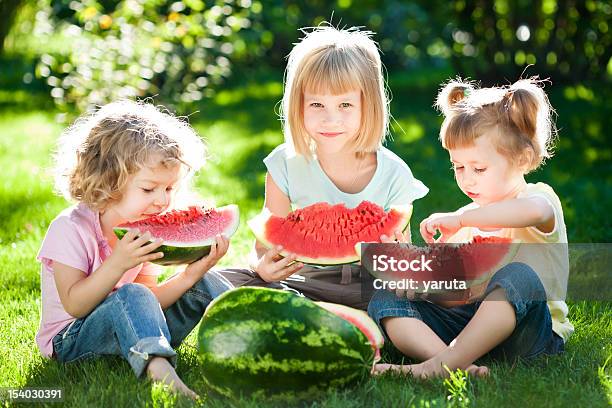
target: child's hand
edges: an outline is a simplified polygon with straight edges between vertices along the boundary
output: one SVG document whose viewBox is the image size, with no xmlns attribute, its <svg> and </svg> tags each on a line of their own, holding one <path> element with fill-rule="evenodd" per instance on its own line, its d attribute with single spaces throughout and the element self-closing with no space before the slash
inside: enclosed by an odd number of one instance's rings
<svg viewBox="0 0 612 408">
<path fill-rule="evenodd" d="M 267 282 L 273 282 L 280 281 L 288 277 L 302 268 L 303 264 L 299 262 L 292 263 L 296 260 L 296 254 L 290 254 L 284 258 L 280 256 L 281 246 L 277 246 L 268 250 L 258 261 L 254 269 L 263 280 Z"/>
<path fill-rule="evenodd" d="M 161 246 L 164 242 L 160 239 L 156 239 L 149 243 L 153 236 L 148 231 L 139 236 L 140 231 L 136 229 L 127 232 L 122 239 L 117 242 L 111 254 L 106 261 L 113 265 L 113 269 L 122 274 L 126 271 L 142 263 L 152 261 L 163 257 L 163 252 L 152 252 Z"/>
<path fill-rule="evenodd" d="M 410 231 L 408 228 L 405 233 L 401 233 L 403 232 L 399 229 L 394 231 L 393 236 L 388 236 L 384 235 L 384 234 L 380 236 L 380 241 L 383 243 L 392 243 L 394 242 L 409 243 L 411 242 Z"/>
<path fill-rule="evenodd" d="M 405 289 L 392 289 L 387 287 L 388 291 L 395 294 L 397 298 L 401 299 L 403 298 L 407 298 L 410 300 L 412 300 L 414 296 L 414 290 L 413 290 L 409 288 Z"/>
<path fill-rule="evenodd" d="M 213 266 L 217 264 L 220 259 L 226 254 L 229 247 L 229 239 L 223 235 L 216 235 L 216 242 L 211 245 L 210 253 L 205 257 L 188 265 L 184 272 L 185 276 L 190 278 L 195 282 L 199 281 Z"/>
<path fill-rule="evenodd" d="M 437 213 L 431 215 L 420 223 L 420 231 L 423 238 L 428 244 L 434 242 L 434 238 L 436 231 L 440 231 L 441 235 L 435 242 L 446 242 L 448 238 L 455 234 L 462 227 L 459 216 L 452 213 Z"/>
<path fill-rule="evenodd" d="M 409 288 L 403 289 L 386 289 L 388 290 L 396 295 L 396 297 L 400 299 L 405 298 L 412 301 L 420 300 L 424 300 L 428 297 L 426 293 L 418 293 L 417 294 L 416 289 Z"/>
</svg>

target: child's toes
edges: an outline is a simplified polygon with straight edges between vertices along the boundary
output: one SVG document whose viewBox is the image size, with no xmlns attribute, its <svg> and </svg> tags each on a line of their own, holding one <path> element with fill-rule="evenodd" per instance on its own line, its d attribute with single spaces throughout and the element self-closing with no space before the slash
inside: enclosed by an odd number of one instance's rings
<svg viewBox="0 0 612 408">
<path fill-rule="evenodd" d="M 487 377 L 489 374 L 489 368 L 485 366 L 480 366 L 478 372 L 478 376 L 483 377 Z"/>
<path fill-rule="evenodd" d="M 372 373 L 374 375 L 380 375 L 390 370 L 391 369 L 391 365 L 389 364 L 375 364 L 373 368 Z"/>
<path fill-rule="evenodd" d="M 466 370 L 469 374 L 474 376 L 477 377 L 485 377 L 489 375 L 489 368 L 485 366 L 479 366 L 472 364 Z"/>
</svg>

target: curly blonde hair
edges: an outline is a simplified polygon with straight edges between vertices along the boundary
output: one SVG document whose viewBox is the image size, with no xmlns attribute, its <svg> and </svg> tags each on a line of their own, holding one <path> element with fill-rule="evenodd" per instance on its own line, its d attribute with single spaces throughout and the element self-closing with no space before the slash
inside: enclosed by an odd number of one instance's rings
<svg viewBox="0 0 612 408">
<path fill-rule="evenodd" d="M 445 150 L 471 146 L 478 137 L 491 130 L 495 130 L 494 144 L 498 152 L 507 158 L 509 162 L 516 165 L 521 160 L 525 161 L 527 173 L 539 167 L 545 159 L 552 156 L 552 148 L 557 132 L 553 119 L 555 112 L 542 88 L 543 81 L 535 77 L 520 80 L 511 85 L 502 87 L 480 88 L 473 82 L 458 78 L 445 84 L 437 96 L 436 105 L 445 117 L 440 132 L 440 139 Z"/>
<path fill-rule="evenodd" d="M 121 100 L 103 106 L 96 111 L 80 118 L 61 135 L 58 150 L 55 156 L 56 168 L 56 189 L 68 199 L 82 202 L 95 210 L 102 210 L 111 203 L 121 200 L 123 192 L 129 177 L 145 166 L 152 166 L 151 160 L 159 158 L 160 162 L 152 164 L 171 167 L 177 164 L 184 165 L 188 171 L 182 184 L 201 168 L 205 160 L 206 149 L 204 143 L 189 124 L 184 120 L 149 103 Z"/>
<path fill-rule="evenodd" d="M 361 125 L 352 147 L 358 154 L 375 151 L 382 145 L 387 134 L 389 122 L 389 99 L 383 75 L 383 68 L 376 43 L 371 38 L 373 33 L 369 31 L 361 31 L 355 27 L 347 29 L 338 29 L 332 26 L 324 25 L 308 30 L 301 30 L 307 35 L 290 51 L 285 77 L 285 86 L 281 110 L 281 118 L 284 123 L 285 141 L 293 145 L 295 152 L 310 158 L 315 149 L 314 142 L 306 131 L 303 118 L 304 105 L 303 98 L 304 92 L 308 90 L 317 93 L 329 92 L 339 94 L 356 89 L 362 92 L 362 114 Z"/>
</svg>

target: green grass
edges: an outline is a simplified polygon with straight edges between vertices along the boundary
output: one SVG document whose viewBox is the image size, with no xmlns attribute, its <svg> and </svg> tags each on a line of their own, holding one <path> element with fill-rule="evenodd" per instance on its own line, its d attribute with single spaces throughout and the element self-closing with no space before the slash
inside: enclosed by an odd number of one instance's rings
<svg viewBox="0 0 612 408">
<path fill-rule="evenodd" d="M 128 365 L 119 358 L 107 358 L 64 366 L 40 357 L 33 340 L 39 323 L 39 265 L 34 259 L 49 222 L 67 203 L 53 193 L 49 171 L 51 150 L 62 127 L 55 123 L 55 113 L 47 106 L 41 109 L 17 90 L 0 91 L 0 164 L 3 174 L 0 193 L 0 387 L 62 387 L 69 406 L 187 406 L 189 401 L 169 394 L 161 387 L 135 379 Z M 608 406 L 612 401 L 611 354 L 612 308 L 609 302 L 576 302 L 570 304 L 570 316 L 576 327 L 564 355 L 539 359 L 530 365 L 490 362 L 493 374 L 486 380 L 474 380 L 458 372 L 449 380 L 418 381 L 408 378 L 385 377 L 368 380 L 351 390 L 333 391 L 311 403 L 314 407 L 406 406 L 427 407 L 447 406 Z M 191 121 L 209 143 L 211 159 L 196 181 L 197 192 L 221 204 L 238 203 L 241 209 L 241 226 L 222 265 L 243 265 L 252 239 L 244 221 L 259 212 L 263 201 L 264 166 L 260 160 L 283 139 L 273 110 L 281 91 L 279 75 L 230 89 L 192 109 Z M 612 157 L 607 135 L 610 125 L 609 91 L 592 86 L 583 88 L 554 87 L 551 98 L 559 113 L 560 139 L 557 155 L 543 168 L 528 178 L 532 181 L 544 181 L 552 185 L 563 201 L 570 242 L 610 242 L 611 170 Z M 413 236 L 419 237 L 415 225 L 431 212 L 452 210 L 467 202 L 454 183 L 447 156 L 436 140 L 440 120 L 431 107 L 437 83 L 446 73 L 433 78 L 431 72 L 422 75 L 392 77 L 394 125 L 394 139 L 387 144 L 410 165 L 415 175 L 431 187 L 431 193 L 415 205 Z M 207 395 L 192 333 L 179 349 L 178 372 L 187 384 L 203 395 Z M 228 402 L 208 394 L 203 404 L 211 406 L 226 406 Z M 265 401 L 244 401 L 239 405 L 260 407 Z"/>
</svg>

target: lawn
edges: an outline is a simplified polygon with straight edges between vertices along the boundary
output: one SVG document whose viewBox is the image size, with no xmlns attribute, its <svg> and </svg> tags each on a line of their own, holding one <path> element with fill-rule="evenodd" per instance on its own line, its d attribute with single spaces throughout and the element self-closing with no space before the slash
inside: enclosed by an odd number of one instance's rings
<svg viewBox="0 0 612 408">
<path fill-rule="evenodd" d="M 39 266 L 34 257 L 48 224 L 67 203 L 53 193 L 50 154 L 62 126 L 55 121 L 57 112 L 40 95 L 13 88 L 4 79 L 0 90 L 0 165 L 5 179 L 0 184 L 0 365 L 0 387 L 63 387 L 68 406 L 153 406 L 190 405 L 188 400 L 171 396 L 161 387 L 135 379 L 128 365 L 119 358 L 108 358 L 65 366 L 43 359 L 36 348 L 34 338 L 38 326 L 40 301 Z M 321 398 L 311 402 L 312 406 L 404 406 L 431 407 L 451 405 L 462 406 L 609 406 L 612 402 L 611 356 L 612 352 L 612 307 L 610 302 L 576 301 L 570 302 L 570 317 L 576 327 L 563 355 L 540 359 L 531 364 L 491 363 L 492 373 L 488 379 L 478 380 L 458 375 L 451 381 L 437 380 L 422 382 L 407 378 L 386 377 L 369 380 L 350 390 L 331 391 Z M 214 98 L 192 108 L 190 120 L 209 144 L 210 160 L 196 181 L 196 191 L 219 204 L 237 203 L 241 210 L 241 225 L 221 266 L 243 265 L 252 239 L 244 221 L 256 214 L 262 206 L 265 169 L 261 159 L 283 140 L 274 108 L 281 95 L 281 74 L 266 74 L 254 81 L 247 81 L 222 91 Z M 529 176 L 529 181 L 545 181 L 554 187 L 563 202 L 570 242 L 610 242 L 612 191 L 612 153 L 607 132 L 611 128 L 610 89 L 593 84 L 576 87 L 566 86 L 552 87 L 551 99 L 558 112 L 560 132 L 557 153 L 542 169 Z M 412 227 L 413 236 L 418 238 L 418 222 L 432 212 L 453 210 L 467 202 L 454 183 L 447 156 L 436 140 L 440 119 L 431 107 L 438 82 L 448 75 L 443 72 L 424 72 L 416 74 L 392 76 L 390 82 L 394 95 L 392 110 L 394 116 L 393 139 L 386 144 L 410 165 L 415 175 L 431 188 L 431 194 L 416 203 Z M 178 372 L 185 382 L 202 395 L 206 395 L 193 333 L 179 349 Z M 228 402 L 208 394 L 203 404 L 211 406 L 225 406 Z M 240 406 L 262 406 L 267 402 L 244 400 Z"/>
</svg>

